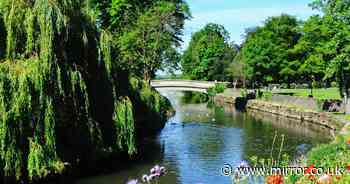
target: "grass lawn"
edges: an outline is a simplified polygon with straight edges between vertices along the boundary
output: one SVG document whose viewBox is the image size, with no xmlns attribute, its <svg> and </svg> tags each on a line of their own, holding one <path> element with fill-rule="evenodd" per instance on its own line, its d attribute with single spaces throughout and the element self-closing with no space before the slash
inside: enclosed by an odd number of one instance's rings
<svg viewBox="0 0 350 184">
<path fill-rule="evenodd" d="M 313 94 L 314 98 L 319 99 L 341 99 L 340 93 L 338 88 L 321 88 L 317 89 L 313 89 Z M 308 96 L 310 93 L 310 89 L 280 89 L 276 91 L 279 93 L 294 93 L 294 96 L 308 97 Z"/>
</svg>

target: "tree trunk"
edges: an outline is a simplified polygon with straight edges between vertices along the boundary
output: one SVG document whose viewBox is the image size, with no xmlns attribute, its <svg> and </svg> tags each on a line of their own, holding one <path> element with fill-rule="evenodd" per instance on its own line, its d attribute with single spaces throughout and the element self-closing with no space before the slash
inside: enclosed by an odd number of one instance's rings
<svg viewBox="0 0 350 184">
<path fill-rule="evenodd" d="M 344 95 L 343 102 L 344 106 L 345 114 L 350 114 L 350 107 L 349 98 L 349 94 L 345 92 L 344 91 Z"/>
<path fill-rule="evenodd" d="M 309 83 L 310 92 L 309 97 L 313 97 L 313 84 L 312 79 Z"/>
<path fill-rule="evenodd" d="M 149 70 L 145 69 L 144 72 L 144 79 L 149 85 L 151 82 L 151 76 Z"/>
</svg>

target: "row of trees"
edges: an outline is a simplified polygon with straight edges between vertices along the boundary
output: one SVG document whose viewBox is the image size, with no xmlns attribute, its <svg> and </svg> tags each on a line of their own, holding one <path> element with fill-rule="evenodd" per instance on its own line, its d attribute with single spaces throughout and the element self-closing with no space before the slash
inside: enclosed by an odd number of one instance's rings
<svg viewBox="0 0 350 184">
<path fill-rule="evenodd" d="M 349 77 L 350 73 L 349 66 L 349 51 L 350 25 L 349 16 L 350 4 L 345 1 L 327 1 L 319 0 L 313 2 L 310 6 L 321 11 L 323 15 L 314 15 L 304 22 L 300 22 L 294 17 L 288 15 L 284 15 L 269 18 L 264 25 L 255 29 L 247 31 L 246 35 L 246 39 L 242 45 L 241 52 L 241 61 L 244 65 L 245 69 L 245 75 L 251 82 L 261 86 L 271 83 L 309 83 L 311 87 L 315 83 L 330 83 L 330 81 L 337 81 L 343 96 L 349 96 Z"/>
<path fill-rule="evenodd" d="M 322 12 L 322 15 L 315 15 L 303 22 L 296 19 L 295 17 L 285 14 L 267 19 L 262 26 L 246 29 L 245 40 L 238 48 L 228 42 L 228 34 L 222 26 L 214 24 L 210 24 L 198 32 L 193 35 L 189 46 L 182 56 L 182 68 L 185 76 L 192 79 L 211 80 L 238 80 L 247 81 L 251 87 L 259 87 L 275 83 L 285 83 L 288 85 L 292 83 L 307 83 L 311 85 L 318 83 L 327 85 L 336 80 L 343 96 L 349 96 L 350 78 L 350 13 L 350 5 L 347 1 L 341 0 L 316 0 L 310 6 Z"/>
</svg>

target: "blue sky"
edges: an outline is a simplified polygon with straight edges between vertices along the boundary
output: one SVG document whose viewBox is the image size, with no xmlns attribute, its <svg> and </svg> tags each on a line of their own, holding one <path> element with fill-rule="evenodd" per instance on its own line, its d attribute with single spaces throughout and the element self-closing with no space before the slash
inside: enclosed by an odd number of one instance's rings
<svg viewBox="0 0 350 184">
<path fill-rule="evenodd" d="M 298 18 L 304 20 L 310 16 L 317 13 L 307 6 L 313 0 L 187 0 L 191 10 L 193 19 L 186 21 L 184 35 L 184 49 L 188 44 L 192 33 L 199 30 L 208 23 L 215 23 L 223 25 L 227 29 L 231 36 L 231 40 L 241 44 L 242 40 L 242 35 L 246 28 L 253 27 L 261 25 L 266 18 L 273 16 L 280 15 L 281 13 L 285 13 L 296 16 Z"/>
</svg>

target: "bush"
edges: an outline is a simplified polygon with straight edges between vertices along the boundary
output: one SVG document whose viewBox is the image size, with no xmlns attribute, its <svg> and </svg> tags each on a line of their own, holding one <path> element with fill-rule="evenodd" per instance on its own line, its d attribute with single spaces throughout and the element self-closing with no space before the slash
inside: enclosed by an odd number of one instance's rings
<svg viewBox="0 0 350 184">
<path fill-rule="evenodd" d="M 338 87 L 338 83 L 334 81 L 332 82 L 331 83 L 331 87 L 334 88 Z"/>
<path fill-rule="evenodd" d="M 215 91 L 218 93 L 223 93 L 225 90 L 226 89 L 226 85 L 224 84 L 219 83 L 215 85 Z"/>
<path fill-rule="evenodd" d="M 215 86 L 208 89 L 207 92 L 209 96 L 214 96 L 219 93 L 223 93 L 225 90 L 226 89 L 226 85 L 221 83 L 217 83 L 216 85 L 215 83 Z"/>
<path fill-rule="evenodd" d="M 182 102 L 185 103 L 190 103 L 195 104 L 200 103 L 204 103 L 209 101 L 208 95 L 203 93 L 198 92 L 194 92 L 186 91 L 185 90 L 184 95 L 181 99 Z"/>
<path fill-rule="evenodd" d="M 306 166 L 312 165 L 318 168 L 334 168 L 338 167 L 340 168 L 344 168 L 348 167 L 348 162 L 350 159 L 350 146 L 348 142 L 350 139 L 350 135 L 339 135 L 333 142 L 329 144 L 319 145 L 318 147 L 314 148 L 308 153 L 307 159 Z M 335 183 L 347 184 L 350 180 L 350 176 L 346 174 L 343 174 L 338 176 L 332 176 L 332 181 L 338 181 Z M 305 176 L 300 176 L 296 178 L 292 176 L 290 176 L 287 178 L 289 181 L 296 180 L 300 183 L 311 183 L 309 175 Z M 295 183 L 297 182 L 292 182 Z"/>
</svg>

